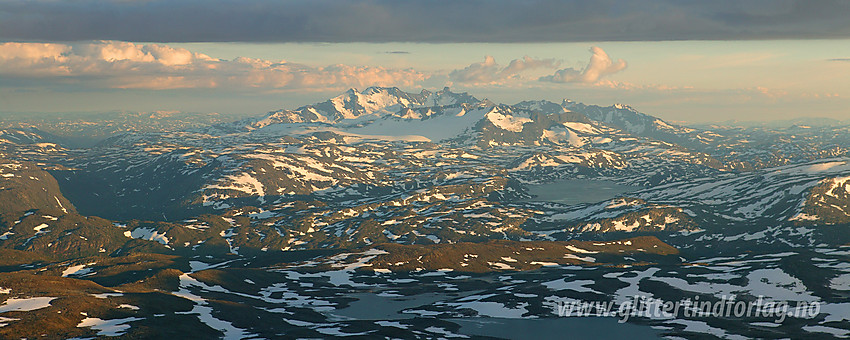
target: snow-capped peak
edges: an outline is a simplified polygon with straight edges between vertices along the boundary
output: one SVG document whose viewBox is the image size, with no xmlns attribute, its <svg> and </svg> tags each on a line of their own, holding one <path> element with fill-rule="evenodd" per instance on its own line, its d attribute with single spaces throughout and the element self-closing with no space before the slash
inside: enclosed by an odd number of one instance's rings
<svg viewBox="0 0 850 340">
<path fill-rule="evenodd" d="M 377 118 L 394 117 L 412 119 L 419 119 L 429 114 L 418 114 L 408 110 L 413 109 L 450 106 L 461 104 L 478 104 L 479 100 L 466 93 L 454 93 L 448 88 L 434 92 L 423 90 L 419 93 L 408 93 L 396 87 L 369 87 L 362 91 L 352 88 L 340 95 L 320 103 L 305 106 L 292 110 L 280 110 L 269 113 L 266 117 L 248 123 L 247 129 L 252 130 L 279 123 L 334 123 L 345 120 L 356 120 L 365 117 Z"/>
</svg>

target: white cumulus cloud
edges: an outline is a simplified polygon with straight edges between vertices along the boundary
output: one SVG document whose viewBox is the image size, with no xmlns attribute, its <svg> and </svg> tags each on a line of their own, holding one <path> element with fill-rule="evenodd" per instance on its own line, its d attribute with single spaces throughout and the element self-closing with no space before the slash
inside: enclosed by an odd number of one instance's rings
<svg viewBox="0 0 850 340">
<path fill-rule="evenodd" d="M 379 67 L 340 65 L 317 67 L 283 61 L 273 61 L 240 57 L 232 60 L 216 59 L 206 55 L 179 48 L 156 44 L 139 44 L 115 41 L 100 41 L 91 43 L 69 44 L 22 43 L 12 42 L 0 44 L 0 75 L 9 77 L 54 79 L 61 82 L 70 79 L 85 79 L 86 86 L 106 88 L 155 89 L 197 88 L 242 88 L 319 90 L 377 85 L 412 86 L 427 78 L 426 74 L 410 69 L 394 69 Z"/>
<path fill-rule="evenodd" d="M 600 47 L 593 46 L 590 50 L 592 54 L 590 61 L 586 67 L 580 71 L 574 68 L 567 68 L 558 70 L 552 75 L 541 77 L 539 80 L 560 83 L 585 83 L 590 84 L 598 82 L 605 76 L 619 72 L 623 70 L 627 67 L 627 63 L 622 59 L 612 60 L 606 52 Z"/>
<path fill-rule="evenodd" d="M 508 66 L 503 67 L 496 62 L 494 57 L 490 56 L 486 56 L 483 62 L 474 63 L 464 68 L 455 70 L 449 73 L 449 79 L 454 82 L 476 84 L 497 84 L 502 83 L 521 74 L 523 72 L 529 70 L 543 68 L 556 68 L 559 64 L 553 59 L 536 59 L 525 55 L 522 59 L 516 59 L 511 61 Z"/>
</svg>

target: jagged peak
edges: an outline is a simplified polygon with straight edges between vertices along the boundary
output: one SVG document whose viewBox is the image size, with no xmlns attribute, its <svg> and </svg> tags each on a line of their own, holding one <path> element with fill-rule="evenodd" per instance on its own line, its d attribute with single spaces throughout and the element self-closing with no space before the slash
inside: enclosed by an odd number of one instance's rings
<svg viewBox="0 0 850 340">
<path fill-rule="evenodd" d="M 486 98 L 479 100 L 478 106 L 485 107 L 495 107 L 500 106 Z"/>
<path fill-rule="evenodd" d="M 635 112 L 639 112 L 627 104 L 617 103 L 613 105 L 614 108 L 620 110 L 626 110 Z"/>
</svg>

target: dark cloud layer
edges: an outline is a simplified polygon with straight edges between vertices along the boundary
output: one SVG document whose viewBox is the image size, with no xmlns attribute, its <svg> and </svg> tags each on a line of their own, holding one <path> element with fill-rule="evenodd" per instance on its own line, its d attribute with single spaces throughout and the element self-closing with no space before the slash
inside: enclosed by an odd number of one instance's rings
<svg viewBox="0 0 850 340">
<path fill-rule="evenodd" d="M 143 0 L 71 1 L 37 0 L 32 1 L 0 0 L 0 39 L 15 41 L 53 41 L 110 40 L 164 42 L 208 42 L 231 41 L 258 42 L 529 42 L 709 40 L 828 38 L 848 38 L 850 34 L 850 2 L 838 0 L 715 0 L 710 1 L 628 0 L 561 1 L 555 0 L 516 1 L 498 0 L 409 0 L 364 0 L 348 1 L 326 0 Z"/>
</svg>

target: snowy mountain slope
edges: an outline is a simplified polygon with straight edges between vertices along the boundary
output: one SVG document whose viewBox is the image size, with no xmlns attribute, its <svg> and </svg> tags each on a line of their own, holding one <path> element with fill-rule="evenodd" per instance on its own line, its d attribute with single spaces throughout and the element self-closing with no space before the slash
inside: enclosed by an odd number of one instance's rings
<svg viewBox="0 0 850 340">
<path fill-rule="evenodd" d="M 302 135 L 318 132 L 331 132 L 347 136 L 354 139 L 396 140 L 417 141 L 439 141 L 454 138 L 469 131 L 493 109 L 489 103 L 483 102 L 472 104 L 465 103 L 440 107 L 418 108 L 406 108 L 393 113 L 356 122 L 335 124 L 305 124 L 301 125 L 283 124 L 268 125 L 255 131 L 256 133 Z"/>
<path fill-rule="evenodd" d="M 795 216 L 806 197 L 812 189 L 827 177 L 850 175 L 850 167 L 846 158 L 819 161 L 796 165 L 764 169 L 750 173 L 723 176 L 716 179 L 695 180 L 688 183 L 673 183 L 656 187 L 640 194 L 640 198 L 657 202 L 676 202 L 680 205 L 698 207 L 702 207 L 726 219 L 750 222 L 765 219 L 776 221 L 785 221 Z"/>
<path fill-rule="evenodd" d="M 394 115 L 401 111 L 424 107 L 440 107 L 464 104 L 474 104 L 480 101 L 465 93 L 454 93 L 446 89 L 435 92 L 423 90 L 419 94 L 408 93 L 396 88 L 370 87 L 361 92 L 355 89 L 351 89 L 344 94 L 314 105 L 309 105 L 293 110 L 281 110 L 270 113 L 267 117 L 254 121 L 247 120 L 246 128 L 250 130 L 261 128 L 272 124 L 289 123 L 320 122 L 328 123 L 345 122 L 350 122 L 372 118 L 379 118 L 385 115 Z M 401 114 L 401 118 L 413 118 L 413 116 Z"/>
<path fill-rule="evenodd" d="M 850 173 L 850 159 L 842 158 L 765 169 L 743 174 L 730 174 L 692 179 L 654 186 L 630 194 L 626 197 L 595 203 L 566 206 L 538 203 L 536 209 L 545 213 L 534 217 L 521 227 L 541 235 L 562 237 L 574 233 L 591 233 L 653 231 L 663 231 L 672 237 L 682 230 L 685 234 L 705 233 L 671 243 L 678 246 L 692 246 L 696 243 L 720 240 L 722 244 L 730 245 L 738 242 L 773 243 L 782 235 L 783 242 L 800 242 L 805 245 L 821 242 L 840 244 L 850 239 L 846 234 L 827 236 L 841 231 L 832 226 L 847 224 L 845 183 Z M 820 228 L 819 241 L 815 241 L 813 231 L 799 226 Z"/>
<path fill-rule="evenodd" d="M 33 128 L 28 129 L 0 129 L 0 145 L 7 144 L 31 144 L 48 142 L 48 137 L 42 132 Z"/>
<path fill-rule="evenodd" d="M 618 104 L 608 107 L 602 107 L 594 105 L 587 105 L 566 100 L 562 104 L 566 109 L 580 113 L 592 120 L 620 129 L 631 135 L 646 137 L 676 144 L 681 144 L 687 147 L 693 147 L 707 144 L 722 136 L 710 131 L 704 131 L 668 123 L 658 118 L 640 112 L 626 105 Z"/>
<path fill-rule="evenodd" d="M 850 181 L 850 177 L 843 174 L 840 176 L 827 178 L 822 180 L 814 187 L 810 190 L 809 194 L 803 202 L 799 212 L 790 218 L 791 221 L 797 221 L 797 224 L 804 225 L 822 225 L 845 224 L 850 223 Z"/>
</svg>

